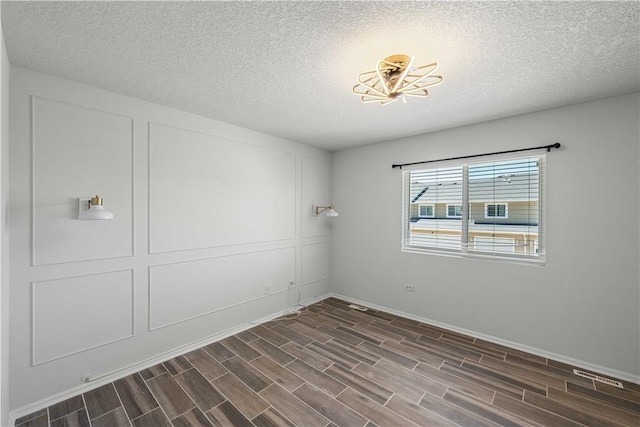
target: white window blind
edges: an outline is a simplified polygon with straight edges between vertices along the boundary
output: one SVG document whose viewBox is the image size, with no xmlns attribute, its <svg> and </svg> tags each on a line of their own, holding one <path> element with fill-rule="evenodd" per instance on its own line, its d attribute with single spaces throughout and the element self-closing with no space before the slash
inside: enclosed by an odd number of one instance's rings
<svg viewBox="0 0 640 427">
<path fill-rule="evenodd" d="M 454 253 L 460 254 L 517 258 L 539 262 L 544 260 L 543 228 L 544 224 L 544 155 L 515 158 L 442 165 L 435 164 L 428 168 L 404 171 L 405 184 L 404 203 L 405 220 L 403 250 Z M 433 205 L 433 216 L 428 218 L 420 214 L 420 205 Z"/>
</svg>

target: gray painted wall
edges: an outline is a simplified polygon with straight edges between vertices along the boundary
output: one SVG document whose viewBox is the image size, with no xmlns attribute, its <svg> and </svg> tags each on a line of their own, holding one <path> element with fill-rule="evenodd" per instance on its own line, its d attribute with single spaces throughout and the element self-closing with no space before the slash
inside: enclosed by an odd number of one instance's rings
<svg viewBox="0 0 640 427">
<path fill-rule="evenodd" d="M 639 341 L 640 332 L 639 281 L 639 97 L 635 94 L 565 107 L 333 153 L 333 200 L 341 215 L 334 224 L 330 275 L 333 292 L 457 327 L 572 358 L 638 378 L 640 366 Z M 402 208 L 402 180 L 400 170 L 390 168 L 392 164 L 550 144 L 559 141 L 563 147 L 547 155 L 547 260 L 545 266 L 538 266 L 401 252 Z M 415 293 L 404 291 L 404 283 L 415 284 Z M 427 99 L 425 109 L 433 107 Z M 363 216 L 363 205 L 369 208 Z"/>
</svg>

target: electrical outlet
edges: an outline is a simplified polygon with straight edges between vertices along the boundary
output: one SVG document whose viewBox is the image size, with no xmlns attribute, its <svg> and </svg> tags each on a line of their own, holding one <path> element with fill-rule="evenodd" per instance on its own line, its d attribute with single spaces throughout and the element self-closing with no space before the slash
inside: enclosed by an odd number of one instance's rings
<svg viewBox="0 0 640 427">
<path fill-rule="evenodd" d="M 414 292 L 415 290 L 415 286 L 412 284 L 405 284 L 405 290 L 407 291 Z"/>
<path fill-rule="evenodd" d="M 270 285 L 266 285 L 265 288 L 265 295 L 270 295 L 271 293 L 271 287 Z"/>
</svg>

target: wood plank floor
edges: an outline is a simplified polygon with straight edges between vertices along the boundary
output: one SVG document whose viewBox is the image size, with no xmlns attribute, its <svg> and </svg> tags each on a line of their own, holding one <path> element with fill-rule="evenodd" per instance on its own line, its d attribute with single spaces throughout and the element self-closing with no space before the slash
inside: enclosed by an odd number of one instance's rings
<svg viewBox="0 0 640 427">
<path fill-rule="evenodd" d="M 625 382 L 622 389 L 573 375 L 572 366 L 375 310 L 362 312 L 349 308 L 347 302 L 330 298 L 309 307 L 308 312 L 294 318 L 282 318 L 266 323 L 21 418 L 15 424 L 21 427 L 98 426 L 177 426 L 367 426 L 640 426 L 640 385 Z"/>
</svg>

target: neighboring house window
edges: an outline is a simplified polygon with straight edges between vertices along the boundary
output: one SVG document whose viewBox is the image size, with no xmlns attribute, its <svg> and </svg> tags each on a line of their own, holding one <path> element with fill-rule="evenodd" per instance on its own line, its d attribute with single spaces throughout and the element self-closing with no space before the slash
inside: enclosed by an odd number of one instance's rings
<svg viewBox="0 0 640 427">
<path fill-rule="evenodd" d="M 457 218 L 462 217 L 462 205 L 454 205 L 448 204 L 446 207 L 447 211 L 446 216 L 451 218 L 452 217 Z"/>
<path fill-rule="evenodd" d="M 418 205 L 418 216 L 422 218 L 433 218 L 434 216 L 434 205 L 430 204 L 420 204 L 422 205 Z"/>
<path fill-rule="evenodd" d="M 454 254 L 467 257 L 486 256 L 543 262 L 545 257 L 544 232 L 544 166 L 545 158 L 543 154 L 534 156 L 511 159 L 487 158 L 476 163 L 469 162 L 456 164 L 438 165 L 425 169 L 404 171 L 404 222 L 403 251 Z M 432 215 L 432 219 L 425 221 L 412 219 L 412 207 L 418 204 L 418 214 L 420 218 Z M 445 218 L 435 216 L 437 206 L 443 206 Z M 446 218 L 456 218 L 460 221 L 451 221 Z"/>
<path fill-rule="evenodd" d="M 508 218 L 508 204 L 485 204 L 485 218 Z"/>
</svg>

